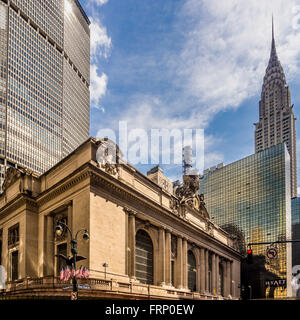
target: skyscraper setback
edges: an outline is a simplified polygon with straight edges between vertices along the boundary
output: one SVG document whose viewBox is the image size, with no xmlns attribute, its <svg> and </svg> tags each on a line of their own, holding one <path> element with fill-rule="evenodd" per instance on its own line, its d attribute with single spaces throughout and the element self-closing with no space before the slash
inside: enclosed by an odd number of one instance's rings
<svg viewBox="0 0 300 320">
<path fill-rule="evenodd" d="M 41 173 L 47 170 L 77 147 L 89 137 L 89 94 L 90 72 L 90 39 L 89 20 L 77 0 L 49 0 L 45 1 L 35 0 L 0 0 L 0 148 L 1 186 L 4 179 L 6 167 L 19 165 Z"/>
<path fill-rule="evenodd" d="M 295 117 L 293 111 L 293 105 L 291 105 L 291 99 L 290 90 L 286 82 L 284 71 L 278 58 L 276 50 L 274 34 L 274 25 L 272 19 L 272 38 L 271 53 L 263 84 L 261 96 L 261 100 L 259 104 L 259 122 L 255 124 L 255 152 L 257 153 L 281 142 L 285 142 L 290 155 L 291 167 L 291 194 L 292 198 L 297 197 L 297 179 L 296 156 L 296 144 Z"/>
</svg>

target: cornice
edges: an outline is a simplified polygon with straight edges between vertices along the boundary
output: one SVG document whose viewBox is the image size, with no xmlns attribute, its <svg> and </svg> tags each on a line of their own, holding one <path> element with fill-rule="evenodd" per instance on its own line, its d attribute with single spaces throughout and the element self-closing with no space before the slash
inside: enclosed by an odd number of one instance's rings
<svg viewBox="0 0 300 320">
<path fill-rule="evenodd" d="M 49 189 L 47 189 L 37 197 L 37 202 L 39 206 L 41 206 L 63 193 L 77 184 L 91 175 L 87 165 L 84 165 L 75 171 L 75 175 L 73 171 L 73 173 L 61 180 L 56 184 Z"/>
<path fill-rule="evenodd" d="M 35 200 L 26 195 L 27 194 L 20 193 L 18 196 L 11 201 L 4 205 L 0 210 L 0 219 L 1 219 L 7 216 L 21 207 L 25 205 L 27 209 L 36 210 L 38 209 L 38 206 Z"/>
</svg>

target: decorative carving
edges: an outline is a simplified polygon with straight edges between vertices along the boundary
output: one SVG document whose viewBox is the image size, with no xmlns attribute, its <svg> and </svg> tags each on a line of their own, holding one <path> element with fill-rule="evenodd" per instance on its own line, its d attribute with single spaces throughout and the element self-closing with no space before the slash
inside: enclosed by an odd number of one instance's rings
<svg viewBox="0 0 300 320">
<path fill-rule="evenodd" d="M 213 223 L 211 223 L 208 219 L 206 222 L 206 231 L 211 235 L 213 235 Z"/>
<path fill-rule="evenodd" d="M 171 197 L 170 200 L 170 208 L 173 212 L 174 213 L 178 214 L 178 211 L 180 204 L 178 199 Z"/>
<path fill-rule="evenodd" d="M 20 178 L 23 172 L 22 172 L 18 169 L 14 167 L 9 167 L 6 171 L 6 176 L 2 187 L 3 191 L 7 190 L 7 188 Z"/>
<path fill-rule="evenodd" d="M 203 216 L 204 218 L 209 219 L 209 215 L 207 210 L 205 206 L 204 197 L 204 196 L 205 195 L 201 194 L 199 196 L 199 210 Z"/>
<path fill-rule="evenodd" d="M 103 169 L 107 173 L 114 176 L 118 174 L 119 172 L 119 166 L 121 155 L 122 157 L 121 152 L 117 145 L 112 141 L 106 138 L 104 139 L 99 139 L 98 142 L 98 150 L 97 148 L 96 158 L 98 166 Z"/>
<path fill-rule="evenodd" d="M 179 201 L 173 200 L 170 201 L 170 206 L 173 211 L 178 212 L 181 216 L 185 217 L 184 204 L 200 212 L 201 216 L 206 219 L 209 219 L 209 215 L 206 209 L 204 199 L 204 195 L 197 193 L 200 188 L 200 175 L 183 175 L 183 184 L 178 186 L 175 191 L 175 195 L 178 197 Z"/>
<path fill-rule="evenodd" d="M 137 212 L 127 207 L 125 207 L 124 206 L 123 211 L 129 215 L 133 215 L 136 216 Z"/>
<path fill-rule="evenodd" d="M 184 175 L 183 178 L 183 184 L 179 186 L 176 189 L 175 193 L 178 198 L 179 198 L 180 202 L 180 204 L 186 203 L 188 201 L 193 199 L 200 187 L 200 179 L 199 175 Z"/>
</svg>

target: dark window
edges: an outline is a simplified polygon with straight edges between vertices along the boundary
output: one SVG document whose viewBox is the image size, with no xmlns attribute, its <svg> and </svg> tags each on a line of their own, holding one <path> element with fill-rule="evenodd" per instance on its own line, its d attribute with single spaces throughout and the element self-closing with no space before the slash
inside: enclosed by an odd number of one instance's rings
<svg viewBox="0 0 300 320">
<path fill-rule="evenodd" d="M 153 284 L 153 246 L 152 241 L 148 233 L 142 230 L 139 230 L 136 235 L 136 278 L 142 283 L 149 284 Z"/>
<path fill-rule="evenodd" d="M 224 276 L 223 267 L 221 263 L 219 265 L 219 294 L 222 296 L 224 296 Z"/>
<path fill-rule="evenodd" d="M 57 255 L 59 255 L 61 254 L 67 257 L 67 243 L 62 243 L 64 244 L 57 245 Z M 64 259 L 58 256 L 57 267 L 57 274 L 58 276 L 62 268 L 66 266 L 66 263 Z"/>
<path fill-rule="evenodd" d="M 189 250 L 188 253 L 188 287 L 191 291 L 195 292 L 196 290 L 196 260 L 194 255 L 192 251 Z"/>
<path fill-rule="evenodd" d="M 13 251 L 11 254 L 11 280 L 13 281 L 18 279 L 18 251 Z"/>
<path fill-rule="evenodd" d="M 10 228 L 9 227 L 8 234 L 8 246 L 14 246 L 18 244 L 19 242 L 19 224 L 17 224 Z"/>
<path fill-rule="evenodd" d="M 175 283 L 175 261 L 173 260 L 171 260 L 171 283 L 174 287 Z"/>
<path fill-rule="evenodd" d="M 210 293 L 214 293 L 212 291 L 212 255 L 210 252 L 209 257 L 209 263 L 208 278 L 208 289 Z"/>
</svg>

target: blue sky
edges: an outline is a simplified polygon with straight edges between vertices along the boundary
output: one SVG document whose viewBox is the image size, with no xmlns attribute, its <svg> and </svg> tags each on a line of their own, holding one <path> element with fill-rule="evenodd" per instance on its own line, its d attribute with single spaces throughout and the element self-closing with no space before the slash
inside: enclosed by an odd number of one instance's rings
<svg viewBox="0 0 300 320">
<path fill-rule="evenodd" d="M 283 66 L 292 95 L 295 115 L 299 118 L 296 122 L 296 128 L 298 135 L 298 177 L 300 177 L 300 25 L 300 0 L 254 0 L 250 1 L 234 0 L 79 0 L 92 21 L 91 34 L 91 135 L 96 137 L 100 128 L 118 128 L 118 120 L 127 120 L 129 128 L 142 128 L 146 130 L 153 128 L 203 128 L 205 132 L 205 168 L 222 162 L 229 163 L 254 153 L 254 128 L 253 123 L 258 121 L 258 106 L 263 78 L 269 57 L 271 44 L 271 18 L 273 12 L 275 23 L 275 36 L 278 56 Z M 164 165 L 165 174 L 172 179 L 180 178 L 181 166 Z M 135 165 L 138 169 L 145 173 L 152 165 Z"/>
</svg>

